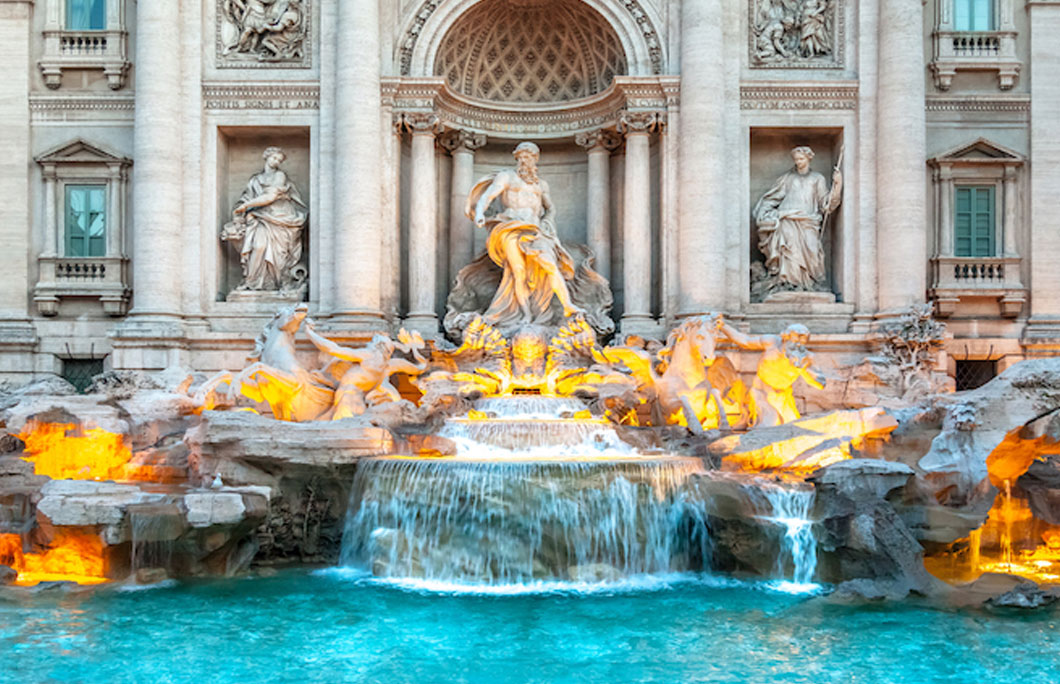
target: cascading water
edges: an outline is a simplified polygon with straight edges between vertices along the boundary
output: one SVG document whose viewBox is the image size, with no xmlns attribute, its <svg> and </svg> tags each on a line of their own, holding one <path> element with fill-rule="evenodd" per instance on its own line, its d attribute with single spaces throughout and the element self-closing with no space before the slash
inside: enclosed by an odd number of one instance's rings
<svg viewBox="0 0 1060 684">
<path fill-rule="evenodd" d="M 614 582 L 637 576 L 712 570 L 714 556 L 710 526 L 720 512 L 711 499 L 721 490 L 739 492 L 740 508 L 765 523 L 767 537 L 780 525 L 784 534 L 778 546 L 775 575 L 805 587 L 812 582 L 816 564 L 816 543 L 809 520 L 813 489 L 752 477 L 708 471 L 700 458 L 638 451 L 620 439 L 610 423 L 586 417 L 584 405 L 573 399 L 516 396 L 478 401 L 469 415 L 449 420 L 439 434 L 457 443 L 457 456 L 442 458 L 384 457 L 359 462 L 344 531 L 341 564 L 371 572 L 377 578 L 420 585 L 501 586 L 559 582 Z"/>
<path fill-rule="evenodd" d="M 161 568 L 170 571 L 173 557 L 174 540 L 184 531 L 184 516 L 176 504 L 135 504 L 128 507 L 127 512 L 131 530 L 131 564 L 133 571 L 145 568 Z"/>
<path fill-rule="evenodd" d="M 752 487 L 756 497 L 765 503 L 759 519 L 779 525 L 783 530 L 779 554 L 776 559 L 775 572 L 778 579 L 789 579 L 788 571 L 790 567 L 790 581 L 797 585 L 807 585 L 813 582 L 817 564 L 817 547 L 811 516 L 815 498 L 814 490 L 805 486 L 774 482 L 765 482 L 760 480 Z"/>
<path fill-rule="evenodd" d="M 480 400 L 471 416 L 450 420 L 440 434 L 458 443 L 458 456 L 444 459 L 374 458 L 359 463 L 346 523 L 342 555 L 343 564 L 366 568 L 379 577 L 483 585 L 500 585 L 555 581 L 598 582 L 633 576 L 701 569 L 709 563 L 709 536 L 701 507 L 690 504 L 688 481 L 705 470 L 700 459 L 640 454 L 620 440 L 608 423 L 583 417 L 584 405 L 577 401 L 529 396 Z"/>
</svg>

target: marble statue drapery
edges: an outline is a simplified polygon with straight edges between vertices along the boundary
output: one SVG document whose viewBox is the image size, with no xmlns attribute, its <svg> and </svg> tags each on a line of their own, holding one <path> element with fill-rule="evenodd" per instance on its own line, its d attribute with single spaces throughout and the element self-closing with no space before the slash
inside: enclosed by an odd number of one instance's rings
<svg viewBox="0 0 1060 684">
<path fill-rule="evenodd" d="M 251 177 L 233 212 L 233 221 L 227 224 L 222 233 L 222 239 L 238 244 L 243 275 L 239 290 L 277 290 L 288 292 L 296 290 L 305 279 L 294 270 L 302 258 L 302 233 L 307 221 L 307 209 L 295 185 L 279 167 L 285 157 L 280 148 L 269 148 L 264 152 L 265 169 Z"/>
<path fill-rule="evenodd" d="M 823 175 L 809 169 L 809 162 L 814 153 L 808 148 L 800 147 L 791 152 L 797 167 L 778 178 L 771 189 L 764 194 L 755 206 L 754 215 L 758 231 L 758 245 L 766 260 L 765 265 L 769 277 L 771 290 L 793 290 L 816 291 L 824 288 L 826 280 L 824 247 L 822 241 L 824 219 L 837 208 L 841 198 L 841 177 L 836 169 L 833 178 L 833 185 L 830 189 Z"/>
</svg>

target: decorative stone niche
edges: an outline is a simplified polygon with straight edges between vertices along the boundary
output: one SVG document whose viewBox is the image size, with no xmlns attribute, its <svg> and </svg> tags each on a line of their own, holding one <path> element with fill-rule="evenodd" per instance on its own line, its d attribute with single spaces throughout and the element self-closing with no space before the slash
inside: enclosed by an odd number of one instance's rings
<svg viewBox="0 0 1060 684">
<path fill-rule="evenodd" d="M 793 148 L 805 146 L 810 147 L 814 152 L 809 171 L 822 174 L 826 188 L 831 189 L 833 185 L 832 174 L 842 152 L 842 130 L 837 128 L 751 128 L 749 174 L 750 225 L 751 302 L 781 303 L 834 304 L 837 300 L 837 285 L 841 280 L 837 271 L 838 255 L 842 254 L 843 233 L 842 204 L 848 191 L 848 179 L 844 176 L 840 203 L 823 221 L 820 234 L 820 241 L 824 255 L 824 278 L 811 290 L 787 289 L 774 291 L 766 285 L 769 274 L 766 265 L 766 254 L 760 249 L 759 240 L 760 231 L 755 213 L 756 207 L 765 195 L 772 190 L 784 174 L 794 170 Z"/>
<path fill-rule="evenodd" d="M 61 85 L 64 70 L 101 70 L 106 77 L 109 87 L 116 91 L 124 86 L 130 63 L 128 56 L 128 34 L 125 23 L 125 0 L 96 0 L 102 4 L 102 12 L 94 13 L 90 20 L 67 15 L 73 6 L 68 0 L 44 0 L 45 23 L 42 56 L 38 63 L 47 88 L 58 89 Z"/>
<path fill-rule="evenodd" d="M 262 172 L 264 167 L 263 151 L 271 147 L 281 148 L 285 157 L 280 168 L 297 189 L 299 196 L 306 207 L 310 206 L 310 133 L 308 127 L 223 126 L 218 128 L 217 163 L 217 219 L 213 231 L 216 236 L 217 264 L 216 288 L 218 301 L 241 302 L 274 309 L 277 303 L 306 299 L 304 288 L 297 293 L 261 290 L 248 292 L 237 289 L 243 281 L 243 271 L 240 260 L 240 252 L 232 244 L 221 239 L 225 226 L 233 221 L 233 212 L 252 177 Z M 310 213 L 307 223 L 301 232 L 302 253 L 298 268 L 307 277 L 310 260 L 309 228 L 314 218 Z"/>
<path fill-rule="evenodd" d="M 93 298 L 100 301 L 105 313 L 118 317 L 126 312 L 130 295 L 127 258 L 124 253 L 124 237 L 127 206 L 127 187 L 132 160 L 101 146 L 78 139 L 45 152 L 35 159 L 42 169 L 43 203 L 44 248 L 38 259 L 39 277 L 32 296 L 39 312 L 45 316 L 57 316 L 61 300 Z M 84 225 L 91 222 L 91 230 Z"/>
</svg>

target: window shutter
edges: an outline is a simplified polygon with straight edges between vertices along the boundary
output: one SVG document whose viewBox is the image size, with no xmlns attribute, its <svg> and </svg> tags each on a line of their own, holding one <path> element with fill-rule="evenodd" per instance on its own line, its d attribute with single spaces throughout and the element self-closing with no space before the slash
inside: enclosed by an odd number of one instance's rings
<svg viewBox="0 0 1060 684">
<path fill-rule="evenodd" d="M 964 257 L 989 257 L 995 255 L 995 189 L 990 186 L 958 186 L 955 190 L 954 240 L 955 256 Z"/>
</svg>

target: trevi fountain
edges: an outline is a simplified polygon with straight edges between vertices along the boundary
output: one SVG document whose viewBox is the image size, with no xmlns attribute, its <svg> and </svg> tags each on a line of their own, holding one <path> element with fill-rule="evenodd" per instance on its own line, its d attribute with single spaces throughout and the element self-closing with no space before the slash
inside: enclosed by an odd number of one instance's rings
<svg viewBox="0 0 1060 684">
<path fill-rule="evenodd" d="M 685 318 L 663 339 L 614 332 L 611 290 L 587 246 L 561 241 L 548 180 L 538 175 L 539 146 L 525 141 L 514 148 L 515 167 L 498 170 L 474 184 L 463 210 L 487 238 L 482 253 L 459 271 L 449 295 L 443 335 L 402 330 L 354 345 L 328 338 L 300 301 L 299 234 L 308 217 L 296 186 L 282 171 L 283 150 L 270 147 L 221 234 L 239 253 L 244 276 L 236 294 L 273 289 L 282 299 L 243 367 L 215 374 L 110 372 L 97 377 L 85 395 L 53 378 L 4 395 L 0 489 L 0 641 L 10 648 L 4 679 L 24 681 L 320 680 L 619 681 L 989 681 L 1003 668 L 1028 681 L 1048 681 L 1060 639 L 1049 607 L 1060 595 L 1060 363 L 1047 359 L 1017 364 L 978 390 L 950 393 L 934 362 L 946 331 L 927 308 L 912 308 L 879 330 L 879 353 L 848 369 L 818 364 L 808 328 L 795 322 L 776 334 L 750 334 L 718 313 Z M 763 195 L 754 210 L 765 260 L 756 282 L 762 293 L 814 291 L 822 280 L 821 226 L 843 201 L 839 165 L 828 179 L 810 168 L 811 148 L 796 147 L 793 168 Z M 753 366 L 740 370 L 737 353 L 751 355 Z"/>
</svg>

